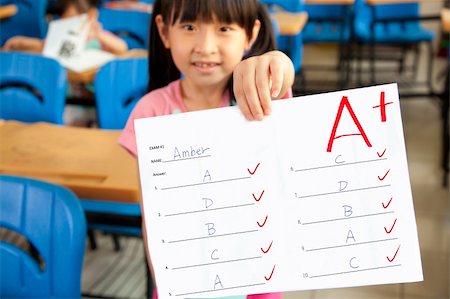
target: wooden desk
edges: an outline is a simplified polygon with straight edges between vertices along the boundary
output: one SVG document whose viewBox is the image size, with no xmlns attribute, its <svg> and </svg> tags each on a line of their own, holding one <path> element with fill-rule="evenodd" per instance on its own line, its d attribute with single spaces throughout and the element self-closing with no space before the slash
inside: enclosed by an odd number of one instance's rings
<svg viewBox="0 0 450 299">
<path fill-rule="evenodd" d="M 0 20 L 8 18 L 15 15 L 17 12 L 17 7 L 18 6 L 10 4 L 12 5 L 4 5 L 0 6 Z"/>
<path fill-rule="evenodd" d="M 286 11 L 281 11 L 281 10 L 271 14 L 271 15 L 277 23 L 279 28 L 279 33 L 282 35 L 296 35 L 303 30 L 308 18 L 308 16 L 306 12 L 295 13 L 291 13 Z"/>
<path fill-rule="evenodd" d="M 48 181 L 68 187 L 81 198 L 126 202 L 140 202 L 137 161 L 116 143 L 120 132 L 86 128 L 67 127 L 44 123 L 29 124 L 13 121 L 1 121 L 0 126 L 0 173 L 5 174 L 25 176 Z"/>
<path fill-rule="evenodd" d="M 444 32 L 449 33 L 450 31 L 450 9 L 448 8 L 443 8 L 441 11 L 442 27 Z"/>
<path fill-rule="evenodd" d="M 425 3 L 441 1 L 442 0 L 366 0 L 366 3 L 369 5 L 388 4 L 396 4 L 415 3 Z"/>
<path fill-rule="evenodd" d="M 95 80 L 96 73 L 98 72 L 99 68 L 94 68 L 87 71 L 80 73 L 69 71 L 67 73 L 68 81 L 74 83 L 93 83 Z M 141 49 L 133 49 L 123 54 L 118 56 L 118 58 L 125 58 L 142 57 L 146 57 L 149 55 L 148 54 L 147 50 Z"/>
<path fill-rule="evenodd" d="M 304 4 L 316 4 L 333 5 L 353 5 L 355 1 L 356 0 L 305 0 Z"/>
</svg>

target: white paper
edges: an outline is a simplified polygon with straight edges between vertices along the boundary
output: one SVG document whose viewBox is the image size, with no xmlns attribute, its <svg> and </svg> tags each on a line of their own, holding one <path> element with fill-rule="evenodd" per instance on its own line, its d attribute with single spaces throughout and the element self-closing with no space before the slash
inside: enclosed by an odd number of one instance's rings
<svg viewBox="0 0 450 299">
<path fill-rule="evenodd" d="M 89 30 L 88 19 L 87 13 L 82 15 L 51 21 L 49 24 L 48 31 L 46 37 L 43 51 L 43 55 L 49 57 L 57 59 L 66 58 L 66 59 L 79 54 L 84 51 Z"/>
<path fill-rule="evenodd" d="M 289 100 L 273 101 L 273 114 L 262 121 L 246 121 L 237 107 L 233 107 L 136 120 L 135 124 L 143 201 L 149 248 L 160 298 L 195 298 L 247 294 L 421 281 L 423 277 L 404 141 L 397 86 L 390 84 L 378 86 L 302 97 Z"/>
<path fill-rule="evenodd" d="M 86 49 L 86 43 L 88 36 L 89 28 L 87 14 L 82 15 L 50 22 L 48 33 L 46 37 L 43 53 L 43 55 L 58 60 L 63 66 L 69 70 L 79 73 L 100 67 L 116 57 L 108 52 L 96 49 Z"/>
<path fill-rule="evenodd" d="M 75 55 L 68 59 L 63 58 L 59 59 L 60 63 L 66 68 L 70 70 L 75 72 L 80 73 L 96 68 L 98 68 L 115 58 L 113 54 L 105 51 L 94 49 L 87 49 L 77 55 Z"/>
</svg>

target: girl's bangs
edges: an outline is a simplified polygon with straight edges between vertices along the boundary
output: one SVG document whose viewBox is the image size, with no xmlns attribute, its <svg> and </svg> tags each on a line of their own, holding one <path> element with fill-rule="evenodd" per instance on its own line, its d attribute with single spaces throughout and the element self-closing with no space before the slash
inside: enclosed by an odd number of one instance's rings
<svg viewBox="0 0 450 299">
<path fill-rule="evenodd" d="M 257 18 L 257 4 L 255 0 L 175 0 L 171 1 L 162 1 L 170 5 L 171 7 L 166 7 L 171 11 L 170 18 L 172 25 L 177 21 L 182 22 L 192 22 L 196 21 L 211 22 L 217 18 L 217 21 L 227 24 L 235 23 L 244 28 L 249 28 L 253 27 L 254 22 Z M 171 5 L 167 2 L 172 2 Z"/>
</svg>

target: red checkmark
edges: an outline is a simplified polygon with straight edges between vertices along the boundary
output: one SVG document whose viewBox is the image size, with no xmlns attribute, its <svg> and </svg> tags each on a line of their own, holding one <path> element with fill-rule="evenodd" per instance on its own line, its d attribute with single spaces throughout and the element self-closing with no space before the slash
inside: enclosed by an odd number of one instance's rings
<svg viewBox="0 0 450 299">
<path fill-rule="evenodd" d="M 386 150 L 385 148 L 381 154 L 378 152 L 377 153 L 378 157 L 381 158 L 382 158 L 386 151 Z"/>
<path fill-rule="evenodd" d="M 388 231 L 386 227 L 384 227 L 385 232 L 388 234 L 390 234 L 394 227 L 396 223 L 397 219 L 398 218 L 396 218 L 393 224 L 389 230 Z"/>
<path fill-rule="evenodd" d="M 258 163 L 255 169 L 252 171 L 251 170 L 247 168 L 248 171 L 250 175 L 253 175 L 256 171 L 258 168 L 260 164 L 261 163 Z"/>
<path fill-rule="evenodd" d="M 385 174 L 385 175 L 381 177 L 379 175 L 378 178 L 381 182 L 382 181 L 384 180 L 390 171 L 390 168 Z"/>
<path fill-rule="evenodd" d="M 264 248 L 260 248 L 261 250 L 264 254 L 268 253 L 269 249 L 270 250 L 273 243 L 273 240 L 272 240 L 268 248 L 267 249 L 267 250 L 262 249 Z"/>
<path fill-rule="evenodd" d="M 259 202 L 262 197 L 264 193 L 264 189 L 258 198 L 257 199 L 254 193 L 252 193 L 253 197 L 255 201 Z"/>
<path fill-rule="evenodd" d="M 394 258 L 395 259 L 400 248 L 400 245 L 399 245 L 393 257 L 392 258 L 392 259 L 387 256 L 385 257 L 387 258 L 389 262 L 393 262 Z"/>
<path fill-rule="evenodd" d="M 257 223 L 259 227 L 263 227 L 265 224 L 268 218 L 268 215 L 266 215 L 266 216 L 263 223 L 261 225 L 258 220 Z"/>
<path fill-rule="evenodd" d="M 394 197 L 391 197 L 388 203 L 385 205 L 383 201 L 382 204 L 382 205 L 385 210 L 390 204 L 393 198 Z"/>
<path fill-rule="evenodd" d="M 275 266 L 277 265 L 274 265 L 270 275 L 269 277 L 264 276 L 265 280 L 268 281 L 271 279 L 274 272 Z"/>
</svg>

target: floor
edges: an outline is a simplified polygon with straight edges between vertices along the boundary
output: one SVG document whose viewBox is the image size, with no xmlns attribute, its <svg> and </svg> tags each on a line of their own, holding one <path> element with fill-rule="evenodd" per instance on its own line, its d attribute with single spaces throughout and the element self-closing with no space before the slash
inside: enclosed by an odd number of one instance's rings
<svg viewBox="0 0 450 299">
<path fill-rule="evenodd" d="M 443 172 L 441 166 L 441 157 L 442 151 L 440 106 L 435 99 L 427 97 L 402 99 L 401 105 L 407 152 L 422 259 L 424 278 L 423 282 L 414 283 L 322 290 L 290 292 L 283 294 L 285 299 L 410 299 L 450 299 L 450 190 L 443 187 Z M 124 237 L 120 239 L 122 249 L 116 253 L 110 237 L 96 232 L 98 246 L 96 250 L 87 249 L 84 264 L 82 287 L 85 297 L 146 298 L 146 277 L 143 245 L 140 239 L 133 237 Z M 318 61 L 319 56 L 321 63 L 333 65 L 336 55 L 335 48 L 328 46 L 305 46 L 304 66 Z M 336 76 L 331 72 L 315 75 L 324 82 L 335 82 Z M 396 82 L 402 79 L 384 74 L 379 82 Z M 435 75 L 441 72 L 445 61 L 435 60 Z M 424 79 L 424 62 L 421 58 L 418 81 Z M 298 77 L 294 90 L 299 89 L 301 85 Z M 406 88 L 418 88 L 415 84 Z M 332 86 L 327 89 L 329 91 L 337 88 Z M 438 88 L 442 82 L 436 82 Z M 314 78 L 311 74 L 307 79 Z"/>
</svg>

